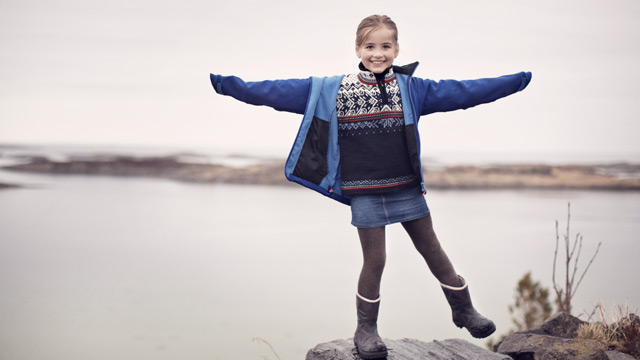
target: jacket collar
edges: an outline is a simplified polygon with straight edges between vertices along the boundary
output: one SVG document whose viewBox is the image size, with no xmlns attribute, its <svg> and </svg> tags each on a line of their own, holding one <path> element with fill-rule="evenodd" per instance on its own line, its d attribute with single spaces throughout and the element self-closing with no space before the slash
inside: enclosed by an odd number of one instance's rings
<svg viewBox="0 0 640 360">
<path fill-rule="evenodd" d="M 412 76 L 415 71 L 417 67 L 420 63 L 416 61 L 416 62 L 407 65 L 401 66 L 393 66 L 393 71 L 396 73 Z"/>
</svg>

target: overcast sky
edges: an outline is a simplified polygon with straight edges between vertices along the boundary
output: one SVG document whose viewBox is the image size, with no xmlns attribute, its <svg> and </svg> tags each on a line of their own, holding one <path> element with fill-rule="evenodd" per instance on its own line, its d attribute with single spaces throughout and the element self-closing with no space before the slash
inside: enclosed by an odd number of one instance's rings
<svg viewBox="0 0 640 360">
<path fill-rule="evenodd" d="M 638 105 L 640 97 L 640 0 L 588 1 L 584 0 L 394 1 L 308 1 L 126 0 L 96 1 L 76 0 L 2 0 L 0 8 L 0 143 L 47 143 L 181 146 L 187 148 L 210 147 L 237 151 L 245 149 L 286 155 L 299 126 L 300 116 L 248 105 L 215 94 L 208 81 L 210 72 L 256 80 L 342 74 L 356 71 L 358 62 L 354 50 L 355 29 L 361 19 L 376 12 L 392 16 L 399 28 L 400 53 L 396 65 L 421 61 L 415 76 L 434 79 L 467 79 L 496 76 L 522 71 L 533 71 L 533 81 L 523 93 L 471 109 L 422 117 L 423 156 L 445 151 L 518 153 L 557 152 L 640 154 Z"/>
</svg>

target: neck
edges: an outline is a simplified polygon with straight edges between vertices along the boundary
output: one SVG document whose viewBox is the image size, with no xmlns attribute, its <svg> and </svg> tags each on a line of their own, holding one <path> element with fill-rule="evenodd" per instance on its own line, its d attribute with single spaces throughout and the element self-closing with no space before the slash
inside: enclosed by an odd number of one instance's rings
<svg viewBox="0 0 640 360">
<path fill-rule="evenodd" d="M 368 71 L 374 74 L 376 78 L 380 78 L 381 77 L 383 78 L 389 73 L 390 69 L 394 66 L 391 66 L 386 69 L 382 72 L 378 74 L 379 73 L 374 73 L 365 67 L 361 61 L 358 66 L 361 71 Z"/>
</svg>

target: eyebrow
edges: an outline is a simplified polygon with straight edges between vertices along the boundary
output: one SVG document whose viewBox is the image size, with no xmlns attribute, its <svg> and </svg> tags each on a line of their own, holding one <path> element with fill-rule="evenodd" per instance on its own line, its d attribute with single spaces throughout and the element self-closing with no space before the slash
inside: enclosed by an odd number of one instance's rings
<svg viewBox="0 0 640 360">
<path fill-rule="evenodd" d="M 366 46 L 369 45 L 375 45 L 375 43 L 373 42 L 367 42 L 363 44 Z M 393 42 L 383 42 L 382 45 L 393 45 Z"/>
</svg>

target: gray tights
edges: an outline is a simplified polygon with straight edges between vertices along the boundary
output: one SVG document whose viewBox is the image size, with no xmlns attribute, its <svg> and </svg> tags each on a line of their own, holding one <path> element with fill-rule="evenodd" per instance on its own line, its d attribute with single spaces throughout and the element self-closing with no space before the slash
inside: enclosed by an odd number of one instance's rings
<svg viewBox="0 0 640 360">
<path fill-rule="evenodd" d="M 415 247 L 425 260 L 430 270 L 437 279 L 444 284 L 457 287 L 462 285 L 459 280 L 454 268 L 441 246 L 433 229 L 431 215 L 414 220 L 401 223 L 409 235 Z M 386 260 L 385 239 L 385 227 L 377 228 L 357 228 L 363 252 L 363 264 L 358 283 L 358 292 L 361 296 L 373 300 L 379 298 L 380 284 Z"/>
</svg>

